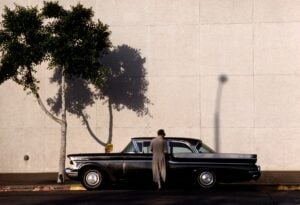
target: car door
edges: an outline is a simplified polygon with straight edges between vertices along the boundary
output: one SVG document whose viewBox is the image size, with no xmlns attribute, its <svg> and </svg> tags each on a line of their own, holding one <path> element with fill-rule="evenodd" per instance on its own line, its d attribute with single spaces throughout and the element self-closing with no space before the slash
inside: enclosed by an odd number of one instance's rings
<svg viewBox="0 0 300 205">
<path fill-rule="evenodd" d="M 173 140 L 168 142 L 169 148 L 169 152 L 170 152 L 168 160 L 168 166 L 167 177 L 170 181 L 179 182 L 185 182 L 189 180 L 191 171 L 189 168 L 189 165 L 184 162 L 184 160 L 180 160 L 176 159 L 173 155 L 179 153 L 194 153 L 193 149 L 191 148 L 189 144 L 182 141 L 179 141 Z"/>
<path fill-rule="evenodd" d="M 136 140 L 135 142 L 136 152 L 137 153 L 129 154 L 125 157 L 123 165 L 124 177 L 129 180 L 134 181 L 138 181 L 142 183 L 146 181 L 152 180 L 152 154 L 150 148 L 150 140 Z"/>
</svg>

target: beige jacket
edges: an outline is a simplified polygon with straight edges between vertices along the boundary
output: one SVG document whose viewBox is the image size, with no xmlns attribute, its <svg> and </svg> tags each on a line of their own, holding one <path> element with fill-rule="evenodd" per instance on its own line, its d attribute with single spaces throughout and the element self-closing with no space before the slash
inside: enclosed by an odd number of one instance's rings
<svg viewBox="0 0 300 205">
<path fill-rule="evenodd" d="M 160 136 L 158 136 L 151 141 L 150 148 L 153 154 L 152 164 L 153 180 L 153 181 L 159 183 L 160 185 L 160 180 L 162 179 L 165 183 L 166 175 L 166 165 L 165 158 L 166 146 L 164 138 Z"/>
</svg>

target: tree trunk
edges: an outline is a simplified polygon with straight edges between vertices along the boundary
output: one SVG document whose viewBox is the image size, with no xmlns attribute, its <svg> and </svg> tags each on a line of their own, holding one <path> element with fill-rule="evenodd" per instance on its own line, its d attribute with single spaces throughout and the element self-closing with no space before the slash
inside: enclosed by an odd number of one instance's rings
<svg viewBox="0 0 300 205">
<path fill-rule="evenodd" d="M 64 177 L 65 169 L 66 149 L 66 142 L 67 128 L 66 109 L 65 89 L 66 86 L 65 81 L 65 77 L 63 71 L 63 69 L 61 69 L 62 74 L 61 77 L 61 83 L 60 87 L 62 100 L 62 106 L 61 104 L 62 112 L 62 119 L 55 117 L 52 113 L 47 110 L 39 95 L 36 90 L 32 89 L 32 91 L 37 100 L 39 105 L 46 115 L 61 125 L 61 143 L 59 159 L 59 167 L 58 174 L 57 183 L 63 183 L 65 179 Z"/>
<path fill-rule="evenodd" d="M 57 183 L 63 183 L 65 179 L 64 175 L 65 169 L 66 150 L 66 141 L 67 129 L 66 110 L 65 88 L 65 77 L 62 69 L 61 88 L 62 106 L 62 111 L 61 130 L 61 143 L 59 159 L 59 167 L 58 174 Z"/>
</svg>

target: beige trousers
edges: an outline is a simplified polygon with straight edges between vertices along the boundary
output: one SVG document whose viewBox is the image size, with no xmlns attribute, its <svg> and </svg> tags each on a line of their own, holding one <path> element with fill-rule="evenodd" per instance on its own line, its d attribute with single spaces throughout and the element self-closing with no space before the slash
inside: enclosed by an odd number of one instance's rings
<svg viewBox="0 0 300 205">
<path fill-rule="evenodd" d="M 152 165 L 153 181 L 157 183 L 158 183 L 160 189 L 161 185 L 161 179 L 162 179 L 164 183 L 166 179 L 166 169 L 165 152 L 166 148 L 164 139 L 160 136 L 158 136 L 151 141 L 150 147 L 153 154 Z"/>
</svg>

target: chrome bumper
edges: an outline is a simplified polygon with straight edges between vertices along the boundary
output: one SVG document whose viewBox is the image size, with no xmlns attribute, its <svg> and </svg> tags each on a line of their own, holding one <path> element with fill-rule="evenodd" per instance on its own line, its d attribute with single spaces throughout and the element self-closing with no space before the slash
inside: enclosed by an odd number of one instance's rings
<svg viewBox="0 0 300 205">
<path fill-rule="evenodd" d="M 78 178 L 79 175 L 78 170 L 75 170 L 70 168 L 66 168 L 65 171 L 66 175 L 70 178 Z"/>
<path fill-rule="evenodd" d="M 249 175 L 250 173 L 252 177 L 252 179 L 257 180 L 261 175 L 261 170 L 260 165 L 259 167 L 258 165 L 256 170 L 249 171 Z"/>
</svg>

